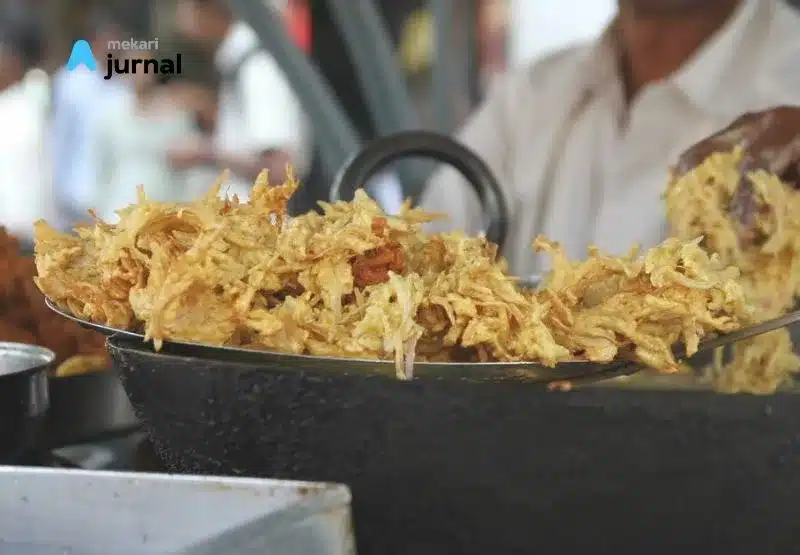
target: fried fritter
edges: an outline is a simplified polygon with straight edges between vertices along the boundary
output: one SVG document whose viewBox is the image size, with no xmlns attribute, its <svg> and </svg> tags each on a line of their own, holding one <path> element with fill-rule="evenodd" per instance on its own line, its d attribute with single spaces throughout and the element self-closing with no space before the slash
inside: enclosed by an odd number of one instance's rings
<svg viewBox="0 0 800 555">
<path fill-rule="evenodd" d="M 436 218 L 406 204 L 397 216 L 388 216 L 361 190 L 352 202 L 320 203 L 322 211 L 288 218 L 285 205 L 299 184 L 292 179 L 280 187 L 268 187 L 265 174 L 254 185 L 249 204 L 220 196 L 218 185 L 197 202 L 180 204 L 151 202 L 140 190 L 136 204 L 119 210 L 120 223 L 113 225 L 97 220 L 92 228 L 79 230 L 77 236 L 61 236 L 40 223 L 37 228 L 37 283 L 44 293 L 80 316 L 127 329 L 141 329 L 158 349 L 164 340 L 179 340 L 317 355 L 395 360 L 399 378 L 411 378 L 415 360 L 490 361 L 529 361 L 550 366 L 577 359 L 605 362 L 627 351 L 657 367 L 671 371 L 676 364 L 669 348 L 680 339 L 693 346 L 702 335 L 739 326 L 744 309 L 735 286 L 735 271 L 721 269 L 715 259 L 704 258 L 696 242 L 669 242 L 642 258 L 615 259 L 592 252 L 588 262 L 569 262 L 555 245 L 539 242 L 555 256 L 558 270 L 550 277 L 550 290 L 535 292 L 522 290 L 493 245 L 484 238 L 452 233 L 430 235 L 421 231 L 422 224 Z"/>
<path fill-rule="evenodd" d="M 717 256 L 709 256 L 699 245 L 701 238 L 685 243 L 671 238 L 639 258 L 634 250 L 625 258 L 613 258 L 592 249 L 587 261 L 576 264 L 567 260 L 559 246 L 540 237 L 535 244 L 538 250 L 549 252 L 554 257 L 555 267 L 548 279 L 546 288 L 538 294 L 554 306 L 545 319 L 557 340 L 575 354 L 593 361 L 608 362 L 618 357 L 621 351 L 628 351 L 649 367 L 674 373 L 680 368 L 671 347 L 679 341 L 686 345 L 686 353 L 689 357 L 696 352 L 700 339 L 707 334 L 731 331 L 750 321 L 752 310 L 745 302 L 744 294 L 738 282 L 739 273 L 736 268 L 722 265 Z"/>
</svg>

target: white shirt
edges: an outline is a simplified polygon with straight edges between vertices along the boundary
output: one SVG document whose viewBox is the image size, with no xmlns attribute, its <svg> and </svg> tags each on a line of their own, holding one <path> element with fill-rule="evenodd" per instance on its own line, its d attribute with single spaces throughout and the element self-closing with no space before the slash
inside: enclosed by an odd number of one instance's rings
<svg viewBox="0 0 800 555">
<path fill-rule="evenodd" d="M 512 214 L 505 251 L 512 272 L 522 277 L 547 271 L 546 258 L 532 254 L 531 243 L 539 233 L 561 242 L 570 257 L 585 258 L 590 243 L 614 254 L 622 254 L 635 244 L 650 248 L 665 238 L 667 227 L 661 195 L 666 187 L 669 167 L 688 146 L 724 127 L 741 114 L 783 104 L 800 105 L 800 15 L 780 0 L 745 0 L 726 24 L 677 72 L 664 81 L 646 86 L 626 110 L 610 29 L 593 44 L 567 49 L 501 78 L 457 138 L 483 158 L 501 182 Z M 482 214 L 476 197 L 463 179 L 449 167 L 436 174 L 424 194 L 421 205 L 428 210 L 449 213 L 452 227 L 477 234 L 482 229 Z"/>
<path fill-rule="evenodd" d="M 298 177 L 305 176 L 310 166 L 312 149 L 310 129 L 301 105 L 284 74 L 273 57 L 266 52 L 260 51 L 247 59 L 240 68 L 235 83 L 223 83 L 220 91 L 218 121 L 214 140 L 216 150 L 240 155 L 257 154 L 274 148 L 288 153 Z M 249 26 L 241 22 L 236 22 L 215 54 L 215 64 L 222 73 L 237 65 L 240 59 L 258 44 L 257 36 Z M 252 183 L 232 178 L 230 193 L 236 193 L 246 198 Z"/>
<path fill-rule="evenodd" d="M 6 227 L 12 235 L 31 240 L 33 235 L 33 223 L 40 218 L 53 222 L 55 214 L 55 205 L 52 193 L 49 167 L 44 147 L 45 112 L 39 100 L 28 85 L 23 82 L 15 85 L 0 93 L 0 120 L 9 132 L 0 133 L 0 226 Z"/>
</svg>

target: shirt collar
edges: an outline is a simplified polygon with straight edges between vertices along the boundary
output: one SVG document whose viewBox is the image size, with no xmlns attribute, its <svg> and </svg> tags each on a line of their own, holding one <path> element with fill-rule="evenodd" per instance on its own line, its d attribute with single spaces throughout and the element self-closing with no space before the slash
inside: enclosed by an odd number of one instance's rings
<svg viewBox="0 0 800 555">
<path fill-rule="evenodd" d="M 765 0 L 743 0 L 729 19 L 682 67 L 667 80 L 679 89 L 695 104 L 702 109 L 714 113 L 724 108 L 719 104 L 720 92 L 724 90 L 725 82 L 733 70 L 737 69 L 737 54 L 744 48 L 755 48 L 757 44 L 742 46 L 753 34 L 758 32 L 765 12 L 769 12 L 764 6 Z M 615 21 L 612 21 L 595 42 L 586 52 L 580 70 L 584 77 L 584 82 L 590 91 L 606 86 L 610 83 L 619 84 L 619 47 L 615 30 Z"/>
<path fill-rule="evenodd" d="M 584 76 L 585 82 L 588 89 L 595 90 L 606 85 L 611 82 L 619 83 L 619 70 L 618 66 L 619 52 L 616 33 L 614 27 L 615 23 L 613 20 L 604 30 L 595 43 L 586 50 L 580 65 L 580 74 Z"/>
<path fill-rule="evenodd" d="M 251 49 L 258 44 L 258 39 L 256 33 L 250 26 L 243 22 L 237 21 L 232 24 L 227 34 L 217 49 L 214 56 L 214 63 L 218 70 L 224 71 L 236 65 L 240 58 L 246 54 Z"/>
<path fill-rule="evenodd" d="M 757 30 L 757 15 L 760 7 L 763 14 L 764 8 L 761 1 L 742 0 L 731 17 L 670 79 L 696 106 L 711 112 L 717 112 L 720 95 L 732 70 L 737 69 L 737 57 L 745 48 L 756 48 L 757 44 L 748 40 L 753 32 Z"/>
</svg>

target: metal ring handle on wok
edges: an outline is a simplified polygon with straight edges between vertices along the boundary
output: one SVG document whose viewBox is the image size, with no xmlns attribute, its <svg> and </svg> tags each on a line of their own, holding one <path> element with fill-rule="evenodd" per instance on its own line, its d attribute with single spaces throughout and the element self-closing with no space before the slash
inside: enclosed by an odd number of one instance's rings
<svg viewBox="0 0 800 555">
<path fill-rule="evenodd" d="M 485 235 L 490 242 L 497 244 L 501 253 L 506 241 L 509 224 L 509 211 L 507 202 L 499 183 L 488 165 L 471 150 L 447 136 L 429 131 L 405 131 L 376 139 L 367 144 L 365 148 L 353 156 L 342 168 L 333 182 L 330 193 L 330 201 L 336 202 L 344 199 L 345 195 L 352 196 L 356 189 L 364 186 L 368 180 L 391 162 L 407 157 L 424 157 L 447 163 L 459 171 L 473 188 L 477 194 L 483 210 Z"/>
</svg>

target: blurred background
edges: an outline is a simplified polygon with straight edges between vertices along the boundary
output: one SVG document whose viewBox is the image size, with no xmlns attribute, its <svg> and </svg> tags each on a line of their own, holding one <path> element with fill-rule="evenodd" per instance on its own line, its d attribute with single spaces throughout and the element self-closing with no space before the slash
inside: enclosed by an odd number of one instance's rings
<svg viewBox="0 0 800 555">
<path fill-rule="evenodd" d="M 292 210 L 305 211 L 326 197 L 337 168 L 362 145 L 373 137 L 413 127 L 453 132 L 476 105 L 494 75 L 576 41 L 588 40 L 598 34 L 614 13 L 614 0 L 249 0 L 101 0 L 1 0 L 0 5 L 0 157 L 0 223 L 27 244 L 31 239 L 33 220 L 44 218 L 65 230 L 86 217 L 86 210 L 93 207 L 101 217 L 114 219 L 113 210 L 135 199 L 135 187 L 140 184 L 155 198 L 180 200 L 197 196 L 213 183 L 223 162 L 235 166 L 237 151 L 251 148 L 240 138 L 248 125 L 261 137 L 292 137 L 303 127 L 301 176 L 304 186 Z M 105 81 L 105 46 L 116 41 L 158 39 L 157 51 L 114 52 L 114 56 L 181 60 L 181 74 L 168 76 L 118 75 Z M 404 170 L 400 165 L 370 185 L 373 193 L 389 211 L 405 196 L 417 196 L 429 170 L 419 163 Z M 84 39 L 93 45 L 98 72 L 64 69 L 75 40 Z M 237 44 L 219 24 L 226 11 L 240 25 L 247 22 Z M 246 60 L 230 67 L 219 61 L 225 41 Z M 217 161 L 201 146 L 223 141 L 230 157 Z M 249 40 L 269 55 L 248 70 Z M 249 105 L 246 120 L 232 123 L 237 106 L 219 106 L 224 103 Z M 246 89 L 224 94 L 225 86 L 239 79 Z M 285 115 L 300 110 L 304 126 Z M 265 74 L 278 71 L 272 82 Z"/>
</svg>

